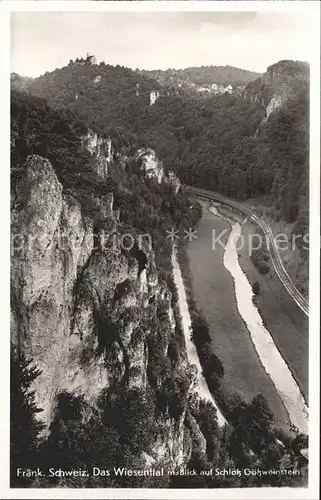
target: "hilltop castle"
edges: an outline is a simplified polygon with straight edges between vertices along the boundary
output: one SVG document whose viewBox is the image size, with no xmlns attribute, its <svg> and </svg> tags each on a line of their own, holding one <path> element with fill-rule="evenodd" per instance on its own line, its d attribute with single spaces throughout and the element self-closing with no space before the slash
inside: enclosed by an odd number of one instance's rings
<svg viewBox="0 0 321 500">
<path fill-rule="evenodd" d="M 71 60 L 70 59 L 69 65 L 75 64 L 82 65 L 88 64 L 93 65 L 95 65 L 97 62 L 96 58 L 94 55 L 90 55 L 88 52 L 86 55 L 86 58 L 76 58 L 75 61 Z"/>
</svg>

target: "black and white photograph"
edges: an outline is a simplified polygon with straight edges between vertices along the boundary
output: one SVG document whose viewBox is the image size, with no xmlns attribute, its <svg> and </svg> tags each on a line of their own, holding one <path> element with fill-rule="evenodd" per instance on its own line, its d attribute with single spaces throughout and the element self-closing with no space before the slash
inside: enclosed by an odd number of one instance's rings
<svg viewBox="0 0 321 500">
<path fill-rule="evenodd" d="M 310 487 L 318 474 L 309 461 L 317 442 L 309 414 L 319 395 L 312 387 L 311 362 L 318 377 L 318 310 L 312 310 L 311 297 L 318 298 L 318 259 L 311 265 L 313 242 L 318 244 L 318 225 L 311 227 L 313 217 L 318 217 L 319 159 L 311 154 L 313 77 L 316 73 L 313 44 L 317 45 L 319 5 L 301 1 L 302 8 L 262 9 L 253 1 L 253 10 L 201 8 L 195 11 L 139 8 L 95 10 L 57 9 L 43 9 L 15 9 L 10 12 L 10 325 L 10 373 L 7 398 L 10 411 L 10 482 L 11 498 L 118 498 L 108 491 L 143 489 L 140 498 L 166 498 L 147 495 L 167 490 L 169 498 L 204 498 L 232 498 L 249 498 L 256 491 L 260 498 L 316 498 Z M 95 496 L 84 496 L 98 489 L 105 490 Z"/>
</svg>

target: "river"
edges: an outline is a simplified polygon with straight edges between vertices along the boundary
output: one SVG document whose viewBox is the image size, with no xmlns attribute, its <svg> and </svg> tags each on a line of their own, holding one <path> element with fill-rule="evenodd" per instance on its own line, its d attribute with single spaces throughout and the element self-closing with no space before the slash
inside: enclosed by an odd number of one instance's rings
<svg viewBox="0 0 321 500">
<path fill-rule="evenodd" d="M 237 242 L 241 235 L 242 228 L 240 224 L 219 214 L 215 208 L 208 210 L 207 204 L 203 202 L 203 216 L 198 228 L 198 238 L 189 244 L 188 250 L 194 297 L 198 308 L 204 313 L 209 325 L 212 344 L 215 352 L 222 360 L 225 372 L 222 385 L 227 398 L 237 394 L 247 401 L 260 392 L 264 395 L 275 415 L 277 424 L 287 429 L 291 422 L 302 432 L 308 434 L 308 409 L 298 386 L 288 366 L 277 348 L 271 335 L 264 325 L 259 312 L 252 300 L 253 295 L 251 286 L 239 263 L 237 249 Z M 178 290 L 180 314 L 181 314 L 188 360 L 197 367 L 199 392 L 202 398 L 212 401 L 217 410 L 219 424 L 222 425 L 226 422 L 208 388 L 200 364 L 195 346 L 191 340 L 191 320 L 183 281 L 179 264 L 173 251 L 173 267 L 175 284 Z M 213 230 L 216 236 L 223 233 L 224 245 L 213 248 Z"/>
<path fill-rule="evenodd" d="M 246 324 L 251 336 L 252 340 L 263 366 L 273 382 L 289 414 L 291 422 L 302 432 L 308 434 L 308 410 L 298 385 L 293 377 L 291 372 L 276 346 L 273 339 L 268 330 L 264 327 L 262 319 L 257 308 L 254 304 L 252 300 L 253 293 L 252 288 L 248 281 L 239 264 L 237 249 L 237 242 L 241 235 L 242 230 L 240 224 L 233 221 L 229 221 L 232 229 L 228 239 L 224 255 L 224 265 L 233 278 L 234 282 L 236 300 L 239 312 Z"/>
<path fill-rule="evenodd" d="M 291 422 L 304 432 L 308 431 L 307 410 L 294 379 L 277 349 L 271 336 L 264 326 L 257 310 L 252 301 L 252 291 L 247 279 L 239 266 L 236 248 L 231 249 L 230 244 L 226 250 L 225 245 L 235 239 L 237 226 L 231 231 L 232 221 L 223 220 L 209 212 L 207 203 L 201 202 L 203 206 L 203 216 L 197 228 L 197 238 L 188 245 L 188 252 L 193 292 L 198 309 L 202 311 L 208 322 L 212 345 L 215 353 L 222 361 L 224 368 L 224 376 L 222 380 L 222 389 L 227 399 L 238 395 L 247 402 L 260 393 L 263 394 L 275 416 L 275 423 L 287 431 Z M 213 230 L 218 234 L 225 231 L 223 239 L 224 245 L 213 248 Z"/>
</svg>

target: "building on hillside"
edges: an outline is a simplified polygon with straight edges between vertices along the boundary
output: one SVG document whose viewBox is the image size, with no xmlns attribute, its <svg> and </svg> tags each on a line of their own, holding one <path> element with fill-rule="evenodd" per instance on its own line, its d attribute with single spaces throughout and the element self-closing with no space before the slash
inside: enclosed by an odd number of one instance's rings
<svg viewBox="0 0 321 500">
<path fill-rule="evenodd" d="M 232 85 L 229 84 L 229 85 L 224 88 L 224 92 L 230 93 L 230 95 L 233 91 L 233 89 Z"/>
<path fill-rule="evenodd" d="M 93 55 L 89 55 L 89 53 L 87 53 L 86 56 L 86 58 L 81 57 L 81 58 L 76 57 L 75 61 L 71 60 L 70 59 L 69 65 L 75 64 L 80 65 L 90 64 L 92 65 L 96 64 L 96 57 Z"/>
<path fill-rule="evenodd" d="M 94 55 L 90 55 L 88 52 L 86 55 L 86 62 L 92 64 L 92 65 L 96 64 L 97 61 L 95 56 Z"/>
</svg>

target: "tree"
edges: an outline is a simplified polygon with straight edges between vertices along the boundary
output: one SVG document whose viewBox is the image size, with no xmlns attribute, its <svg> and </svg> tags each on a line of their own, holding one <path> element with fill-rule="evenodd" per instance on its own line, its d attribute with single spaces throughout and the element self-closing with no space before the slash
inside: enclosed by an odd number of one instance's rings
<svg viewBox="0 0 321 500">
<path fill-rule="evenodd" d="M 25 468 L 31 468 L 36 465 L 39 441 L 39 433 L 44 429 L 44 425 L 37 419 L 37 414 L 43 410 L 38 408 L 35 401 L 35 391 L 30 388 L 32 384 L 41 373 L 22 353 L 18 353 L 14 346 L 11 346 L 10 387 L 10 452 L 11 482 L 13 486 L 23 484 L 29 480 L 22 478 L 17 478 L 16 470 L 18 467 Z"/>
<path fill-rule="evenodd" d="M 254 295 L 258 295 L 260 291 L 260 286 L 259 282 L 255 281 L 252 287 L 252 290 Z"/>
<path fill-rule="evenodd" d="M 210 338 L 207 324 L 205 319 L 199 315 L 197 315 L 192 321 L 192 334 L 191 338 L 194 343 L 198 346 L 202 346 L 206 343 L 210 342 Z"/>
</svg>

